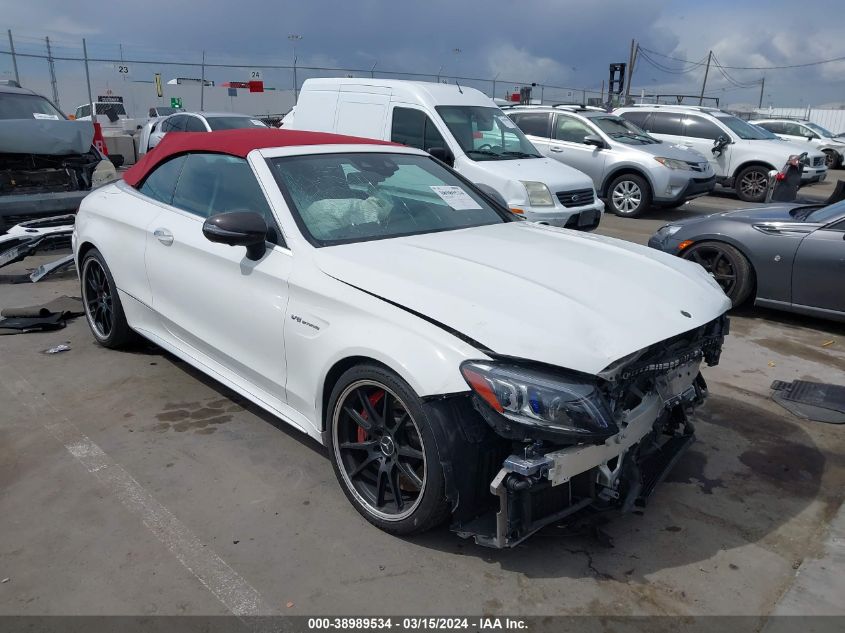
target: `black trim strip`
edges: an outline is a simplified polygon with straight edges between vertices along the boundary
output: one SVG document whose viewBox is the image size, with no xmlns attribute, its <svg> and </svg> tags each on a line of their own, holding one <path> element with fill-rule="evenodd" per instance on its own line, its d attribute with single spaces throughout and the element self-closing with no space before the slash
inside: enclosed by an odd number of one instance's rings
<svg viewBox="0 0 845 633">
<path fill-rule="evenodd" d="M 496 356 L 496 353 L 486 346 L 472 338 L 445 324 L 405 306 L 390 300 L 345 281 L 336 277 L 328 275 L 338 281 L 407 312 L 424 320 L 440 328 L 466 343 L 474 347 L 479 351 L 492 357 Z"/>
</svg>

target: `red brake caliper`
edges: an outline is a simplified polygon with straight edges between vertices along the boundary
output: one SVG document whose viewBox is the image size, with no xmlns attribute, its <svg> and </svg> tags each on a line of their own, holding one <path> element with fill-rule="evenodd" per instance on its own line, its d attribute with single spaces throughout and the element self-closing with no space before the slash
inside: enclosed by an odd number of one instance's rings
<svg viewBox="0 0 845 633">
<path fill-rule="evenodd" d="M 380 400 L 384 397 L 384 392 L 382 389 L 371 394 L 368 398 L 371 405 L 375 407 Z M 357 442 L 364 442 L 367 437 L 367 432 L 359 426 L 357 429 Z M 366 409 L 362 409 L 359 413 L 364 420 L 368 419 L 368 415 Z"/>
</svg>

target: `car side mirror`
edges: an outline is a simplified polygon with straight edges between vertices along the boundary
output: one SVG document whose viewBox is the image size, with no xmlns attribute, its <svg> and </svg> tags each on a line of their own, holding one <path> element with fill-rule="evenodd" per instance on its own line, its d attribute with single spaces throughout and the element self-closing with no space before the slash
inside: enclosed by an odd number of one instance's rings
<svg viewBox="0 0 845 633">
<path fill-rule="evenodd" d="M 266 250 L 266 241 L 268 229 L 267 223 L 261 214 L 250 211 L 236 211 L 216 214 L 208 218 L 204 223 L 202 229 L 203 235 L 211 242 L 226 244 L 232 246 L 246 246 L 247 250 L 246 255 L 249 260 L 256 261 L 262 258 Z"/>
<path fill-rule="evenodd" d="M 583 140 L 583 144 L 594 146 L 599 149 L 603 149 L 606 147 L 604 141 L 598 135 L 594 134 L 590 134 L 585 136 Z"/>
<path fill-rule="evenodd" d="M 725 147 L 731 143 L 730 139 L 724 135 L 720 135 L 714 142 L 713 147 L 711 151 L 714 156 L 720 156 L 723 152 Z"/>
<path fill-rule="evenodd" d="M 431 156 L 452 167 L 454 166 L 454 156 L 450 150 L 446 147 L 432 147 L 427 150 Z"/>
</svg>

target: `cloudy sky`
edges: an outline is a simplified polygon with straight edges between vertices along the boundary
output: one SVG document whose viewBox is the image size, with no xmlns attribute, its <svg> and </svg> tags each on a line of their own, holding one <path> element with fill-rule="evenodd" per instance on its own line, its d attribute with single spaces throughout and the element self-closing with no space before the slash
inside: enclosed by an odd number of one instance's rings
<svg viewBox="0 0 845 633">
<path fill-rule="evenodd" d="M 12 30 L 18 52 L 44 53 L 44 36 L 51 36 L 55 56 L 81 56 L 81 38 L 86 37 L 91 57 L 106 59 L 124 59 L 198 62 L 204 49 L 210 64 L 244 64 L 242 68 L 207 67 L 207 77 L 218 81 L 245 80 L 250 67 L 290 64 L 294 53 L 288 34 L 302 35 L 295 48 L 299 66 L 324 66 L 426 73 L 448 77 L 497 77 L 497 97 L 518 82 L 537 82 L 569 89 L 547 89 L 546 99 L 568 99 L 583 90 L 599 90 L 610 62 L 627 61 L 631 37 L 651 51 L 688 60 L 688 64 L 649 53 L 661 70 L 642 57 L 634 70 L 633 92 L 698 93 L 705 70 L 696 65 L 712 49 L 722 66 L 783 66 L 845 56 L 845 15 L 841 0 L 790 1 L 686 0 L 562 0 L 493 2 L 489 0 L 427 0 L 423 2 L 372 0 L 240 0 L 236 2 L 163 1 L 123 2 L 48 0 L 0 0 L 4 26 Z M 765 74 L 764 104 L 795 106 L 845 101 L 845 60 L 806 68 L 779 70 L 727 70 L 728 77 L 712 67 L 706 94 L 721 97 L 723 104 L 756 103 L 760 93 L 759 81 Z M 150 79 L 155 71 L 165 76 L 198 76 L 199 67 L 132 63 L 129 78 L 119 77 L 111 63 L 95 62 L 91 68 L 95 95 L 109 88 L 129 95 L 141 105 L 152 104 Z M 56 62 L 60 102 L 66 112 L 85 99 L 84 72 L 79 62 Z M 278 92 L 263 98 L 267 109 L 283 108 L 293 82 L 290 71 L 264 68 L 264 81 Z M 18 66 L 25 83 L 52 96 L 46 61 L 20 57 Z M 257 109 L 241 95 L 236 103 L 219 87 L 206 96 L 206 107 Z M 0 54 L 0 75 L 11 77 L 11 56 Z M 493 83 L 473 84 L 491 94 Z M 299 70 L 298 80 L 318 73 Z M 182 89 L 188 101 L 198 95 Z M 0 37 L 2 51 L 9 45 Z"/>
</svg>

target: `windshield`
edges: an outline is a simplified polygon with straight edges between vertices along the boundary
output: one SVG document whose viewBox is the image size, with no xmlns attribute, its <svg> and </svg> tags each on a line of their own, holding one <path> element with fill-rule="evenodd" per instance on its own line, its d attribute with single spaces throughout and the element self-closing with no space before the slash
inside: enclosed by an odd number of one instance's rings
<svg viewBox="0 0 845 633">
<path fill-rule="evenodd" d="M 469 106 L 437 106 L 436 110 L 445 122 L 451 133 L 468 157 L 476 161 L 491 160 L 507 160 L 525 158 L 541 158 L 540 154 L 513 121 L 509 118 L 497 107 Z"/>
<path fill-rule="evenodd" d="M 736 117 L 724 114 L 714 114 L 713 116 L 720 122 L 736 134 L 740 139 L 747 140 L 768 140 L 772 138 L 777 138 L 769 132 L 765 131 L 761 128 Z"/>
<path fill-rule="evenodd" d="M 599 117 L 590 117 L 589 120 L 602 130 L 607 135 L 617 141 L 628 144 L 640 145 L 649 144 L 656 144 L 662 142 L 650 136 L 643 130 L 632 123 L 618 116 L 601 116 Z"/>
<path fill-rule="evenodd" d="M 753 124 L 749 124 L 758 129 L 759 129 L 766 139 L 772 139 L 779 140 L 779 137 L 767 129 L 761 126 Z"/>
<path fill-rule="evenodd" d="M 45 98 L 38 95 L 15 93 L 8 93 L 2 92 L 0 96 L 0 119 L 45 119 L 64 120 L 65 116 L 58 110 Z"/>
<path fill-rule="evenodd" d="M 845 201 L 841 201 L 830 205 L 822 207 L 813 206 L 801 207 L 792 210 L 790 214 L 797 219 L 817 223 L 824 224 L 838 219 L 845 216 Z"/>
<path fill-rule="evenodd" d="M 834 136 L 832 132 L 814 123 L 804 123 L 805 126 L 811 129 L 823 137 L 830 138 Z"/>
<path fill-rule="evenodd" d="M 212 131 L 218 130 L 239 129 L 255 127 L 267 127 L 264 123 L 257 119 L 244 116 L 221 116 L 219 117 L 207 117 L 206 119 Z"/>
<path fill-rule="evenodd" d="M 269 164 L 301 230 L 317 247 L 458 229 L 476 226 L 503 223 L 512 219 L 503 211 L 498 211 L 469 185 L 430 157 L 391 153 L 351 153 L 284 157 L 269 159 Z"/>
</svg>

